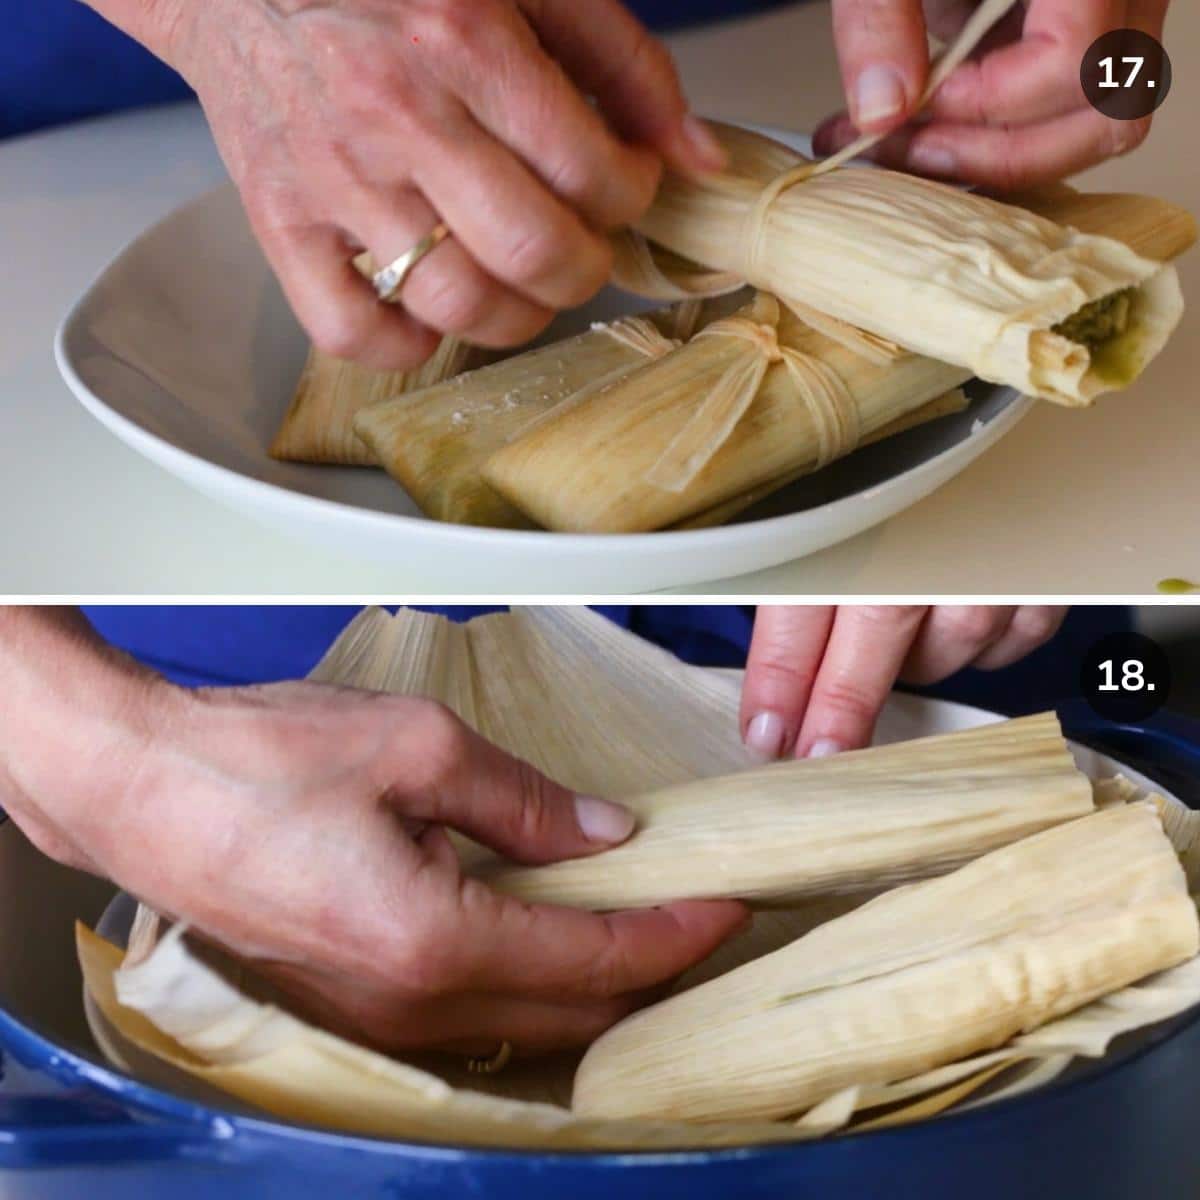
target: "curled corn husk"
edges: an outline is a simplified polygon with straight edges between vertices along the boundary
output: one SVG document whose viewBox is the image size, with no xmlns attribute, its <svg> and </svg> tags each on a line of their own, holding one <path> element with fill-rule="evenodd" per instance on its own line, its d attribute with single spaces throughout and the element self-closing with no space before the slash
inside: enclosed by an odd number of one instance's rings
<svg viewBox="0 0 1200 1200">
<path fill-rule="evenodd" d="M 378 460 L 353 430 L 355 414 L 367 406 L 432 385 L 482 365 L 494 355 L 445 336 L 429 360 L 411 371 L 379 371 L 333 357 L 311 348 L 294 395 L 269 451 L 272 457 L 283 460 L 346 465 L 378 465 Z"/>
<path fill-rule="evenodd" d="M 1200 948 L 1200 926 L 1183 871 L 1153 805 L 1135 804 L 1087 816 L 992 852 L 949 875 L 888 892 L 783 949 L 625 1019 L 592 1044 L 577 1073 L 572 1107 L 580 1115 L 631 1118 L 654 1116 L 696 1121 L 771 1120 L 801 1112 L 847 1088 L 886 1085 L 995 1047 L 1145 978 L 1193 959 Z"/>
</svg>

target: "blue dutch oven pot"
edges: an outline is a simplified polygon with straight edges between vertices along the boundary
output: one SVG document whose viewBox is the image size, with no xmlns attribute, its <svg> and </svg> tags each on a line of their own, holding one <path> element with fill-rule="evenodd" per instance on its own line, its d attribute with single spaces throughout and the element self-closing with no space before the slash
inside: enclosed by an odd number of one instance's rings
<svg viewBox="0 0 1200 1200">
<path fill-rule="evenodd" d="M 100 1063 L 83 1026 L 70 929 L 74 916 L 97 916 L 111 889 L 49 864 L 10 829 L 0 831 L 0 917 L 11 923 L 0 943 L 0 1196 L 113 1200 L 136 1194 L 185 1198 L 286 1196 L 294 1200 L 328 1200 L 329 1195 L 423 1199 L 466 1194 L 516 1200 L 569 1196 L 572 1200 L 741 1198 L 926 1200 L 970 1194 L 974 1200 L 1187 1200 L 1200 1195 L 1200 1012 L 1192 1010 L 1073 1077 L 1029 1095 L 909 1127 L 790 1146 L 694 1152 L 620 1154 L 507 1152 L 381 1141 L 288 1125 L 189 1102 L 133 1081 Z M 1061 711 L 1069 737 L 1141 768 L 1194 807 L 1200 805 L 1200 726 L 1166 715 L 1139 726 L 1102 723 L 1084 707 L 1070 706 Z M 45 974 L 61 976 L 47 994 Z"/>
</svg>

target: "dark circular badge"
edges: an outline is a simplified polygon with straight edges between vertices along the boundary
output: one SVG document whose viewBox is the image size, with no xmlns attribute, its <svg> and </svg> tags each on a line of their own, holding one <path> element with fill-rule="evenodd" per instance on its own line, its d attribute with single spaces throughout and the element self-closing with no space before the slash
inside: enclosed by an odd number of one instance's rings
<svg viewBox="0 0 1200 1200">
<path fill-rule="evenodd" d="M 1093 43 L 1084 56 L 1081 68 L 1081 83 L 1088 100 L 1095 109 L 1108 118 L 1119 120 L 1135 120 L 1151 115 L 1165 100 L 1172 84 L 1172 64 L 1166 49 L 1154 37 L 1135 29 L 1118 29 L 1102 36 Z"/>
<path fill-rule="evenodd" d="M 1171 672 L 1166 654 L 1152 639 L 1136 633 L 1116 633 L 1103 638 L 1091 648 L 1084 659 L 1080 680 L 1080 691 L 1092 709 L 1103 719 L 1121 722 L 1134 722 L 1146 719 L 1168 702 L 1171 686 Z"/>
</svg>

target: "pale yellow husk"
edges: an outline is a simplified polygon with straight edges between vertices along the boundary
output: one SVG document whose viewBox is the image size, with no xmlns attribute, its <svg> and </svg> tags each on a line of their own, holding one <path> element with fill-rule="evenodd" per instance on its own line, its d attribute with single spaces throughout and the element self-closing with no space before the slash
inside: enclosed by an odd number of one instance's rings
<svg viewBox="0 0 1200 1200">
<path fill-rule="evenodd" d="M 807 161 L 757 134 L 727 126 L 715 126 L 733 157 L 727 172 L 704 180 L 668 176 L 638 230 L 655 244 L 772 293 L 814 323 L 823 315 L 837 324 L 822 331 L 855 342 L 853 331 L 862 330 L 885 353 L 893 346 L 958 365 L 987 380 L 1067 405 L 1088 404 L 1103 391 L 1127 386 L 1161 350 L 1182 316 L 1183 302 L 1175 269 L 1145 258 L 1113 238 L 1082 234 L 1010 205 L 927 180 L 885 170 L 844 167 L 772 191 L 781 176 L 779 161 L 791 153 L 791 170 Z M 1086 305 L 1127 289 L 1134 291 L 1130 330 L 1095 354 L 1052 330 Z"/>
<path fill-rule="evenodd" d="M 686 1125 L 671 1121 L 599 1122 L 566 1111 L 574 1059 L 515 1064 L 496 1077 L 471 1076 L 453 1059 L 400 1064 L 318 1031 L 230 985 L 244 978 L 241 967 L 224 980 L 174 932 L 154 946 L 156 921 L 137 922 L 144 944 L 121 985 L 126 1005 L 116 999 L 121 951 L 81 929 L 80 957 L 89 991 L 119 1035 L 157 1058 L 284 1119 L 385 1136 L 472 1145 L 642 1148 L 732 1144 L 823 1136 L 879 1105 L 913 1102 L 893 1120 L 918 1119 L 977 1094 L 979 1073 L 1004 1065 L 1003 1087 L 1031 1086 L 1077 1054 L 1100 1055 L 1119 1033 L 1164 1019 L 1200 1000 L 1200 977 L 1194 961 L 1057 1019 L 988 1056 L 886 1084 L 856 1084 L 834 1093 L 795 1124 L 744 1122 Z M 615 795 L 730 771 L 746 763 L 736 733 L 739 675 L 692 668 L 583 609 L 545 609 L 490 616 L 460 627 L 426 613 L 365 611 L 340 639 L 313 674 L 327 682 L 434 697 L 450 705 L 476 728 L 577 788 Z M 831 897 L 798 910 L 758 912 L 753 927 L 679 981 L 684 990 L 768 953 L 861 904 L 862 896 Z M 1196 828 L 1185 812 L 1162 801 L 1181 849 L 1197 844 Z M 1098 802 L 1108 810 L 1141 797 L 1135 788 L 1115 785 L 1097 789 Z"/>
<path fill-rule="evenodd" d="M 311 347 L 291 403 L 269 451 L 277 459 L 313 463 L 378 466 L 378 459 L 353 431 L 354 416 L 364 407 L 439 383 L 444 380 L 479 367 L 495 355 L 446 336 L 428 361 L 412 371 L 380 371 L 335 358 Z"/>
<path fill-rule="evenodd" d="M 636 796 L 629 803 L 642 819 L 630 840 L 603 855 L 537 867 L 497 864 L 480 872 L 494 887 L 525 900 L 604 910 L 655 905 L 676 899 L 730 896 L 773 905 L 833 893 L 858 892 L 943 872 L 992 849 L 1093 811 L 1092 784 L 1076 767 L 1053 713 L 824 759 L 784 762 Z"/>
<path fill-rule="evenodd" d="M 579 1115 L 693 1120 L 778 1119 L 803 1111 L 847 1088 L 888 1084 L 997 1046 L 1137 981 L 1190 960 L 1200 948 L 1200 927 L 1182 868 L 1152 804 L 1135 804 L 1091 815 L 1000 849 L 944 877 L 896 889 L 817 929 L 788 947 L 627 1018 L 591 1045 L 576 1076 L 573 1107 Z"/>
</svg>

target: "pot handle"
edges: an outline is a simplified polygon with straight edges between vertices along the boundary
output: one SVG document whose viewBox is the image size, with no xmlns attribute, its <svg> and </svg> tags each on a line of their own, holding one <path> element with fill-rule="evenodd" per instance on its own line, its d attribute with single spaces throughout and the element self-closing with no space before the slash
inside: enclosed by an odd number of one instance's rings
<svg viewBox="0 0 1200 1200">
<path fill-rule="evenodd" d="M 1099 750 L 1137 761 L 1132 763 L 1152 776 L 1161 775 L 1165 786 L 1169 783 L 1191 807 L 1200 807 L 1200 721 L 1175 713 L 1163 711 L 1141 722 L 1112 722 L 1097 716 L 1084 699 L 1076 699 L 1061 704 L 1057 711 L 1066 736 Z"/>
<path fill-rule="evenodd" d="M 0 1096 L 0 1170 L 44 1170 L 66 1166 L 97 1166 L 195 1157 L 199 1151 L 210 1160 L 222 1145 L 232 1150 L 233 1127 L 221 1120 L 202 1122 L 173 1122 L 159 1118 L 139 1118 L 123 1108 L 104 1099 L 74 1092 L 52 1095 Z"/>
</svg>

